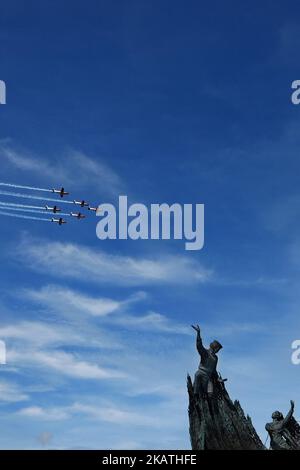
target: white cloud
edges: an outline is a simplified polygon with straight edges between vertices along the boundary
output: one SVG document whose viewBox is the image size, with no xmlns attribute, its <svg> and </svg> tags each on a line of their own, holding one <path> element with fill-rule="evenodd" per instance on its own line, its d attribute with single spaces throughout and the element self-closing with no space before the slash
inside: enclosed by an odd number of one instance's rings
<svg viewBox="0 0 300 470">
<path fill-rule="evenodd" d="M 148 331 L 155 331 L 168 333 L 185 334 L 190 335 L 190 328 L 182 324 L 177 323 L 172 321 L 165 316 L 156 312 L 149 312 L 148 314 L 140 316 L 136 315 L 135 316 L 123 314 L 123 315 L 115 317 L 115 322 L 126 327 L 130 328 L 139 329 L 143 329 Z"/>
<path fill-rule="evenodd" d="M 252 322 L 233 322 L 227 321 L 229 322 L 223 323 L 205 324 L 202 325 L 205 331 L 213 331 L 215 336 L 220 337 L 227 337 L 232 336 L 236 338 L 243 334 L 253 334 L 265 331 L 266 329 L 270 330 L 270 326 L 267 327 L 264 323 Z"/>
<path fill-rule="evenodd" d="M 61 351 L 38 351 L 10 350 L 8 361 L 16 365 L 29 366 L 37 366 L 44 371 L 51 371 L 57 372 L 64 376 L 79 379 L 108 379 L 125 378 L 125 374 L 116 370 L 109 369 L 87 361 L 79 359 L 72 354 Z"/>
<path fill-rule="evenodd" d="M 61 315 L 74 318 L 76 312 L 80 313 L 88 321 L 88 316 L 105 318 L 105 323 L 117 324 L 130 328 L 169 333 L 186 334 L 190 334 L 190 329 L 184 325 L 176 323 L 160 313 L 150 311 L 150 312 L 144 315 L 132 315 L 124 313 L 124 309 L 134 302 L 144 299 L 147 295 L 143 292 L 138 292 L 123 301 L 118 301 L 111 299 L 84 295 L 72 289 L 52 285 L 48 285 L 38 290 L 24 290 L 25 294 L 29 299 L 39 303 L 52 311 Z M 28 328 L 32 329 L 38 341 L 56 342 L 66 333 L 43 324 L 28 325 L 24 324 L 20 328 L 12 327 L 0 331 L 6 338 L 11 330 L 14 336 L 20 335 L 22 337 L 26 336 Z"/>
<path fill-rule="evenodd" d="M 28 321 L 24 320 L 13 324 L 6 324 L 0 328 L 0 337 L 6 340 L 10 340 L 10 346 L 15 346 L 19 349 L 28 349 L 28 347 L 33 350 L 47 348 L 53 348 L 63 346 L 85 346 L 100 349 L 118 349 L 122 346 L 112 339 L 110 333 L 97 328 L 97 335 L 95 335 L 95 329 L 94 325 L 89 325 L 88 322 L 74 322 L 68 321 L 52 323 L 43 321 Z M 57 314 L 61 314 L 60 309 Z"/>
<path fill-rule="evenodd" d="M 48 162 L 41 159 L 36 159 L 31 156 L 27 154 L 17 152 L 11 147 L 4 144 L 0 142 L 0 152 L 3 162 L 4 158 L 8 163 L 17 168 L 23 171 L 37 172 L 37 173 L 48 177 L 53 178 L 53 168 Z M 58 176 L 56 173 L 56 177 Z"/>
<path fill-rule="evenodd" d="M 74 325 L 66 324 L 62 325 L 23 321 L 13 325 L 7 325 L 0 328 L 0 337 L 4 338 L 9 344 L 7 355 L 7 363 L 16 370 L 22 370 L 30 368 L 38 368 L 43 375 L 56 374 L 66 377 L 81 379 L 108 379 L 125 378 L 126 374 L 119 371 L 117 366 L 114 370 L 105 366 L 101 367 L 98 362 L 95 362 L 85 358 L 89 356 L 89 352 L 82 353 L 85 357 L 65 352 L 56 348 L 71 345 L 77 348 L 82 345 L 88 348 L 92 347 L 101 348 L 112 348 L 119 347 L 117 341 L 112 342 L 110 338 L 109 331 L 105 333 L 106 339 L 102 340 L 101 330 L 97 330 L 96 339 L 92 339 L 96 329 L 87 327 L 83 324 L 76 327 Z"/>
<path fill-rule="evenodd" d="M 58 286 L 48 285 L 39 290 L 26 290 L 25 293 L 30 299 L 53 308 L 57 311 L 68 311 L 70 308 L 74 316 L 74 311 L 83 312 L 92 316 L 99 317 L 108 315 L 120 309 L 126 302 L 118 301 L 112 299 L 106 298 L 95 297 L 84 295 L 76 291 Z"/>
<path fill-rule="evenodd" d="M 16 413 L 17 415 L 32 419 L 47 421 L 56 421 L 65 420 L 80 415 L 92 421 L 96 421 L 117 424 L 118 426 L 123 425 L 154 427 L 161 427 L 161 420 L 159 414 L 155 416 L 146 409 L 137 411 L 130 408 L 127 409 L 118 407 L 113 403 L 103 401 L 94 405 L 78 402 L 76 402 L 69 406 L 68 405 L 64 406 L 51 408 L 36 406 L 31 406 L 23 408 Z"/>
<path fill-rule="evenodd" d="M 45 178 L 53 184 L 58 181 L 65 185 L 76 185 L 76 187 L 96 187 L 101 194 L 114 195 L 119 195 L 123 190 L 123 183 L 118 174 L 103 161 L 97 158 L 97 161 L 79 151 L 71 149 L 56 157 L 49 159 L 40 155 L 35 156 L 27 152 L 19 151 L 13 148 L 11 142 L 0 141 L 0 153 L 2 160 L 7 162 L 11 166 L 23 172 L 27 172 L 38 177 L 43 181 Z"/>
<path fill-rule="evenodd" d="M 101 406 L 88 405 L 79 403 L 75 403 L 71 408 L 72 412 L 81 413 L 86 415 L 92 419 L 107 422 L 115 423 L 119 425 L 121 424 L 136 425 L 141 425 L 145 426 L 154 425 L 157 423 L 157 419 L 155 417 L 147 416 L 147 414 L 140 413 L 130 410 L 124 410 L 116 407 L 110 404 L 106 404 L 105 406 Z"/>
<path fill-rule="evenodd" d="M 28 400 L 28 396 L 20 389 L 18 385 L 13 383 L 4 381 L 0 381 L 0 401 L 9 402 L 17 402 L 21 401 Z"/>
<path fill-rule="evenodd" d="M 25 237 L 17 251 L 18 259 L 22 259 L 29 266 L 36 271 L 46 273 L 56 277 L 66 277 L 79 279 L 83 282 L 110 283 L 117 285 L 129 285 L 133 286 L 160 283 L 172 284 L 199 283 L 209 281 L 212 275 L 211 271 L 202 267 L 198 262 L 188 256 L 164 256 L 148 258 L 141 258 L 119 255 L 110 255 L 100 250 L 93 250 L 84 246 L 70 243 L 53 242 L 45 240 Z"/>
<path fill-rule="evenodd" d="M 123 190 L 123 183 L 119 175 L 106 164 L 98 159 L 96 161 L 81 152 L 72 150 L 68 154 L 68 161 L 71 166 L 72 175 L 75 167 L 80 175 L 80 179 L 84 181 L 84 184 L 89 185 L 93 184 L 98 188 L 101 193 L 103 192 L 109 195 L 119 195 Z M 77 177 L 75 181 L 77 182 Z"/>
<path fill-rule="evenodd" d="M 58 421 L 68 419 L 69 415 L 65 409 L 61 408 L 51 408 L 47 409 L 36 406 L 27 407 L 22 409 L 17 412 L 18 415 L 23 416 L 27 418 L 42 420 L 49 421 Z"/>
<path fill-rule="evenodd" d="M 80 334 L 75 332 L 69 326 L 51 325 L 40 322 L 35 322 L 24 321 L 11 325 L 7 325 L 0 328 L 0 337 L 6 339 L 11 339 L 23 342 L 26 342 L 36 347 L 59 344 L 76 344 L 80 343 Z"/>
</svg>

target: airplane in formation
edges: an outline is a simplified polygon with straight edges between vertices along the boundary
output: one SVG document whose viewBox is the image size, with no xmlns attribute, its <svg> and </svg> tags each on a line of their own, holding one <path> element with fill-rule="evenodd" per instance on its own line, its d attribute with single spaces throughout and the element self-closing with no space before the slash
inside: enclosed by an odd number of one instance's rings
<svg viewBox="0 0 300 470">
<path fill-rule="evenodd" d="M 67 222 L 62 218 L 57 219 L 53 218 L 50 220 L 55 223 L 57 223 L 61 226 L 62 224 L 66 224 Z"/>
<path fill-rule="evenodd" d="M 62 213 L 55 218 L 55 217 L 50 219 L 51 222 L 56 223 L 60 226 L 68 222 L 60 216 L 60 215 L 64 215 L 61 208 L 59 208 L 56 204 L 52 206 L 47 205 L 43 206 L 43 209 L 48 212 L 55 214 Z M 80 207 L 81 208 L 85 208 L 92 212 L 97 212 L 99 208 L 90 206 L 88 202 L 84 200 L 73 200 L 69 201 L 61 201 L 65 203 L 70 203 Z M 51 191 L 52 193 L 56 194 L 62 198 L 70 194 L 67 190 L 66 192 L 64 187 L 59 188 L 47 189 L 47 191 Z M 78 219 L 79 220 L 88 217 L 82 213 L 78 211 L 79 212 L 72 212 L 65 214 Z M 30 189 L 34 189 L 38 190 L 45 191 L 44 189 L 35 188 L 22 186 L 23 188 Z M 53 199 L 48 199 L 51 200 Z M 28 206 L 23 206 L 26 207 Z"/>
<path fill-rule="evenodd" d="M 46 204 L 45 209 L 48 211 L 50 211 L 54 213 L 61 212 L 61 209 L 59 208 L 55 205 L 54 207 L 50 207 L 47 205 Z"/>
<path fill-rule="evenodd" d="M 81 201 L 77 201 L 75 200 L 73 201 L 75 205 L 79 205 L 81 207 L 88 207 L 89 205 L 89 203 L 83 200 Z"/>
<path fill-rule="evenodd" d="M 65 191 L 63 186 L 61 189 L 52 189 L 52 192 L 60 195 L 61 199 L 62 198 L 65 196 L 69 195 L 70 193 Z"/>
<path fill-rule="evenodd" d="M 78 212 L 75 213 L 71 212 L 70 216 L 71 214 L 71 216 L 76 218 L 78 219 L 82 219 L 86 217 L 86 216 L 80 213 L 81 212 L 76 213 Z"/>
</svg>

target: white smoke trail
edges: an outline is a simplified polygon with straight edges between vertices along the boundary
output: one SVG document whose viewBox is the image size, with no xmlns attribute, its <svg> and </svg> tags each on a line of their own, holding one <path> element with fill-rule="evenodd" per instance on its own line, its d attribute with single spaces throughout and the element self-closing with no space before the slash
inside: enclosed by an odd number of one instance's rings
<svg viewBox="0 0 300 470">
<path fill-rule="evenodd" d="M 1 195 L 17 197 L 28 199 L 40 200 L 47 201 L 56 202 L 57 204 L 58 200 L 57 199 L 51 198 L 46 198 L 39 196 L 27 195 L 20 193 L 15 193 L 1 190 L 0 193 Z M 74 202 L 73 201 L 61 200 L 58 202 L 68 204 L 74 204 Z"/>
<path fill-rule="evenodd" d="M 36 213 L 47 215 L 49 214 L 49 212 L 46 214 L 46 210 L 27 209 L 23 208 L 15 207 L 11 207 L 1 206 L 1 202 L 0 205 L 0 210 L 7 210 L 24 212 L 31 213 Z M 61 216 L 65 216 L 67 217 L 71 215 L 68 213 L 63 213 L 59 212 L 59 215 Z"/>
<path fill-rule="evenodd" d="M 18 203 L 14 203 L 0 202 L 0 206 L 9 207 L 25 208 L 32 209 L 42 210 L 46 210 L 45 206 L 39 206 L 27 205 Z"/>
<path fill-rule="evenodd" d="M 53 221 L 50 219 L 46 219 L 39 217 L 29 216 L 18 214 L 13 214 L 0 211 L 0 216 L 8 216 L 18 218 L 33 220 L 48 222 L 49 222 Z"/>
<path fill-rule="evenodd" d="M 53 192 L 49 189 L 41 188 L 28 186 L 13 184 L 0 182 L 0 186 L 15 188 L 24 189 L 32 190 L 36 191 L 51 192 Z"/>
</svg>

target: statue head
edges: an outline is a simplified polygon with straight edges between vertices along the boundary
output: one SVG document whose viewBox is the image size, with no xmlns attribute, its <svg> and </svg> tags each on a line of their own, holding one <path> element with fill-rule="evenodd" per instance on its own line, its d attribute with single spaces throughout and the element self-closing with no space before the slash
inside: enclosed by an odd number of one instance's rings
<svg viewBox="0 0 300 470">
<path fill-rule="evenodd" d="M 210 344 L 210 348 L 214 353 L 218 353 L 220 349 L 222 349 L 223 346 L 216 340 L 215 340 Z"/>
<path fill-rule="evenodd" d="M 279 411 L 275 411 L 274 413 L 273 411 L 272 418 L 273 420 L 280 421 L 283 419 L 283 414 Z"/>
</svg>

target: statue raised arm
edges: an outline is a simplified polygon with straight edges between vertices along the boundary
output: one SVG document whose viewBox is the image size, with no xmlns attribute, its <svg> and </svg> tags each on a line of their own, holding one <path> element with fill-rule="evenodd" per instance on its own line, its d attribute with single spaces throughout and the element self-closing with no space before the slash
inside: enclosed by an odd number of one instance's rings
<svg viewBox="0 0 300 470">
<path fill-rule="evenodd" d="M 192 328 L 197 332 L 196 341 L 196 347 L 201 359 L 198 370 L 195 375 L 194 386 L 194 391 L 196 394 L 212 396 L 213 394 L 213 382 L 218 379 L 217 370 L 218 357 L 217 354 L 222 347 L 222 345 L 216 340 L 211 343 L 209 349 L 207 349 L 203 346 L 202 339 L 200 333 L 200 329 L 199 325 L 192 325 Z"/>
<path fill-rule="evenodd" d="M 200 333 L 200 329 L 199 325 L 191 325 L 193 329 L 197 332 L 196 339 L 196 347 L 198 352 L 201 357 L 204 356 L 204 358 L 207 354 L 207 350 L 204 347 L 202 341 L 201 335 Z"/>
<path fill-rule="evenodd" d="M 293 417 L 294 409 L 294 401 L 291 400 L 291 407 L 285 418 L 280 411 L 273 412 L 272 416 L 273 422 L 267 423 L 265 427 L 270 437 L 270 445 L 271 449 L 276 450 L 282 450 L 299 449 L 300 444 L 291 433 L 291 429 L 293 425 L 292 421 L 294 421 Z"/>
</svg>

